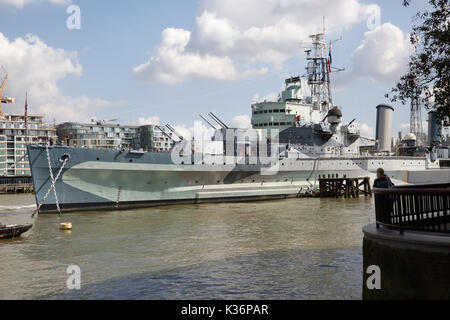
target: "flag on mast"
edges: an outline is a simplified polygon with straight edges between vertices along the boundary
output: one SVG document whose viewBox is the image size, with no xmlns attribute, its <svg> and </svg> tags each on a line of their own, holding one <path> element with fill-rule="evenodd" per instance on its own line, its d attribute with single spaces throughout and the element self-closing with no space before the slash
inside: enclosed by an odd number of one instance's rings
<svg viewBox="0 0 450 320">
<path fill-rule="evenodd" d="M 332 57 L 331 50 L 331 46 L 330 44 L 329 51 L 329 58 L 330 66 L 332 63 Z"/>
<path fill-rule="evenodd" d="M 332 58 L 331 51 L 331 41 L 330 44 L 329 48 L 329 52 L 328 67 L 330 73 L 331 71 Z"/>
</svg>

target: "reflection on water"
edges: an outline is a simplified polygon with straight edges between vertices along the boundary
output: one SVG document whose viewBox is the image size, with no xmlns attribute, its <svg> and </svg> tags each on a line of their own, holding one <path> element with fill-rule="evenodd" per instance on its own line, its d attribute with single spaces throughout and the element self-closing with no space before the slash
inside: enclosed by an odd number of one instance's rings
<svg viewBox="0 0 450 320">
<path fill-rule="evenodd" d="M 60 217 L 56 215 L 41 215 L 34 221 L 35 227 L 20 239 L 0 241 L 0 298 L 74 298 L 101 299 L 105 298 L 160 299 L 174 298 L 185 299 L 222 298 L 232 299 L 251 298 L 287 298 L 296 299 L 319 298 L 360 298 L 361 284 L 361 264 L 362 226 L 373 220 L 373 199 L 295 199 L 259 202 L 170 206 L 155 208 L 124 211 L 72 213 Z M 33 203 L 33 197 L 29 196 L 0 196 L 0 221 L 6 223 L 21 223 L 33 221 L 30 216 L 33 209 L 23 208 Z M 78 265 L 81 269 L 82 291 L 70 292 L 66 287 L 68 265 Z M 59 222 L 69 221 L 74 225 L 71 233 L 59 231 Z"/>
</svg>

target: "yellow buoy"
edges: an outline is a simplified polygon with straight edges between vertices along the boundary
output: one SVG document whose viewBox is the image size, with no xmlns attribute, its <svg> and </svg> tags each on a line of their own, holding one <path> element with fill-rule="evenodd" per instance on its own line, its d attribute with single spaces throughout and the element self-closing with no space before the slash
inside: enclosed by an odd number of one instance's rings
<svg viewBox="0 0 450 320">
<path fill-rule="evenodd" d="M 60 230 L 71 230 L 72 228 L 72 224 L 69 222 L 63 222 L 65 223 L 60 223 Z"/>
</svg>

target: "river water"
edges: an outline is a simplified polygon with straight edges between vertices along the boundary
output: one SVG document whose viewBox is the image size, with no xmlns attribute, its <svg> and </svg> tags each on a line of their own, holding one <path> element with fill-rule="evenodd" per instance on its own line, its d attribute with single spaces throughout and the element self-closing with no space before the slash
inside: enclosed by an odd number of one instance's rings
<svg viewBox="0 0 450 320">
<path fill-rule="evenodd" d="M 358 199 L 328 199 L 310 198 L 252 202 L 170 206 L 136 210 L 88 212 L 59 215 L 41 215 L 32 220 L 34 196 L 28 195 L 0 195 L 0 222 L 8 224 L 34 222 L 34 227 L 20 238 L 0 241 L 0 299 L 360 299 L 362 288 L 362 227 L 374 219 L 373 199 L 363 197 Z M 81 290 L 68 290 L 66 283 L 69 276 L 66 271 L 69 265 L 78 265 L 81 271 Z M 59 223 L 68 221 L 73 224 L 73 231 L 59 231 Z"/>
</svg>

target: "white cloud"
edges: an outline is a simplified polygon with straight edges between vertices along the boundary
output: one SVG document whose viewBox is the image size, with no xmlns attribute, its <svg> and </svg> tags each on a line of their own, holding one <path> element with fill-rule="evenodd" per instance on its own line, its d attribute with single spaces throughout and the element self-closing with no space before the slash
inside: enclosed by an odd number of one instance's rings
<svg viewBox="0 0 450 320">
<path fill-rule="evenodd" d="M 201 137 L 204 141 L 208 141 L 213 135 L 215 131 L 215 130 L 199 121 L 196 121 L 193 126 L 189 127 L 188 128 L 185 124 L 179 125 L 173 125 L 176 131 L 184 137 L 184 139 L 189 140 L 193 139 L 194 135 L 196 138 Z"/>
<path fill-rule="evenodd" d="M 240 115 L 233 118 L 230 123 L 231 123 L 231 127 L 236 128 L 251 128 L 251 120 L 249 116 L 245 114 L 241 115 Z"/>
<path fill-rule="evenodd" d="M 158 56 L 150 58 L 150 60 L 143 64 L 134 68 L 134 72 L 137 77 L 143 80 L 151 82 L 178 83 L 190 78 L 222 80 L 233 80 L 246 77 L 253 74 L 262 74 L 267 72 L 267 68 L 262 68 L 258 70 L 250 69 L 241 72 L 237 70 L 232 60 L 228 57 L 221 57 L 208 54 L 199 54 L 186 51 L 186 47 L 190 39 L 190 32 L 182 29 L 167 28 L 162 32 L 162 42 L 158 49 Z"/>
<path fill-rule="evenodd" d="M 157 116 L 152 116 L 154 117 L 142 118 L 144 117 L 139 117 L 138 120 L 138 125 L 142 126 L 143 125 L 159 125 L 160 123 L 160 118 Z"/>
<path fill-rule="evenodd" d="M 374 128 L 370 126 L 366 123 L 362 123 L 360 126 L 360 132 L 361 136 L 368 138 L 375 138 L 375 132 Z"/>
<path fill-rule="evenodd" d="M 369 11 L 374 5 L 363 5 L 357 0 L 327 0 L 323 1 L 303 0 L 250 0 L 246 1 L 236 0 L 205 0 L 200 2 L 199 10 L 192 31 L 181 29 L 167 28 L 162 33 L 162 40 L 153 56 L 146 62 L 134 69 L 135 74 L 141 79 L 152 82 L 160 82 L 171 83 L 194 79 L 234 80 L 246 77 L 250 75 L 267 73 L 269 66 L 279 68 L 285 60 L 300 53 L 299 41 L 308 39 L 308 35 L 322 31 L 322 16 L 328 17 L 326 22 L 328 33 L 348 27 L 368 17 Z"/>
<path fill-rule="evenodd" d="M 274 102 L 278 101 L 279 97 L 279 92 L 272 92 L 262 97 L 257 93 L 253 95 L 252 102 L 255 103 L 268 101 L 270 102 Z M 284 91 L 284 87 L 281 87 L 280 91 Z"/>
<path fill-rule="evenodd" d="M 409 57 L 413 51 L 413 47 L 410 43 L 409 39 L 409 35 L 404 33 L 400 28 L 390 23 L 385 23 L 374 29 L 365 33 L 365 37 L 361 44 L 357 47 L 353 54 L 353 66 L 351 71 L 342 73 L 335 76 L 338 88 L 362 78 L 366 78 L 378 81 L 383 81 L 388 83 L 392 83 L 399 80 L 400 76 L 406 72 L 408 65 Z"/>
<path fill-rule="evenodd" d="M 33 3 L 41 2 L 38 0 L 0 0 L 0 5 L 10 5 L 19 8 L 23 8 L 26 4 Z M 49 0 L 51 3 L 59 5 L 67 5 L 71 3 L 73 1 L 71 0 Z"/>
<path fill-rule="evenodd" d="M 50 122 L 54 118 L 58 121 L 86 121 L 100 110 L 110 105 L 109 101 L 82 96 L 75 98 L 64 95 L 58 86 L 58 82 L 68 76 L 82 77 L 82 68 L 76 52 L 70 52 L 49 46 L 36 36 L 29 34 L 22 38 L 17 38 L 11 41 L 0 32 L 0 64 L 4 66 L 9 74 L 9 79 L 4 94 L 15 98 L 18 102 L 14 104 L 3 105 L 3 112 L 12 112 L 23 113 L 25 93 L 28 92 L 30 113 L 38 113 L 46 116 L 46 120 Z"/>
</svg>

